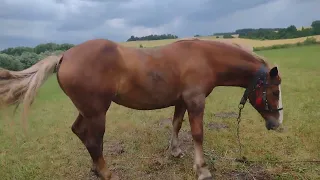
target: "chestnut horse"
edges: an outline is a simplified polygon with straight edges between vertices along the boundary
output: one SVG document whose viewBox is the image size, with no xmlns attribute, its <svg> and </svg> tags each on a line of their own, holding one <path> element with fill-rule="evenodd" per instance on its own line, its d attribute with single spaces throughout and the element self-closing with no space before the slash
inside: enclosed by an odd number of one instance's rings
<svg viewBox="0 0 320 180">
<path fill-rule="evenodd" d="M 28 108 L 32 103 L 40 86 L 44 83 L 48 76 L 57 71 L 57 78 L 60 86 L 64 92 L 70 99 L 78 110 L 79 114 L 72 126 L 72 130 L 81 140 L 86 147 L 93 161 L 93 168 L 102 179 L 111 179 L 111 173 L 108 169 L 103 154 L 103 139 L 105 131 L 106 113 L 112 102 L 130 108 L 140 110 L 153 110 L 173 106 L 175 107 L 172 124 L 173 127 L 170 144 L 171 155 L 179 158 L 182 153 L 178 141 L 178 135 L 185 112 L 188 112 L 194 147 L 194 169 L 199 180 L 213 178 L 204 160 L 203 145 L 203 119 L 206 98 L 216 86 L 232 86 L 246 88 L 240 104 L 244 105 L 248 98 L 250 103 L 261 115 L 265 120 L 267 129 L 276 130 L 282 122 L 283 116 L 281 93 L 280 85 L 281 81 L 277 66 L 272 67 L 261 57 L 250 50 L 237 45 L 215 41 L 201 40 L 182 40 L 159 47 L 138 49 L 124 46 L 108 40 L 97 39 L 84 42 L 68 50 L 58 57 L 50 56 L 26 70 L 18 72 L 0 70 L 0 104 L 7 105 L 23 103 L 24 118 Z"/>
</svg>

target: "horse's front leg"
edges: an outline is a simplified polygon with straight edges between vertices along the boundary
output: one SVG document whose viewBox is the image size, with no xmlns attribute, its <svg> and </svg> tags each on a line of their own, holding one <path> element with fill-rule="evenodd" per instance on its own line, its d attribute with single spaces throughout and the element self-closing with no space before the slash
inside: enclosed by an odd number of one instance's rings
<svg viewBox="0 0 320 180">
<path fill-rule="evenodd" d="M 172 123 L 173 128 L 172 129 L 172 133 L 171 137 L 170 146 L 171 155 L 175 157 L 182 157 L 183 155 L 182 151 L 179 146 L 179 144 L 178 135 L 181 128 L 183 119 L 186 109 L 184 102 L 180 102 L 182 103 L 178 103 L 175 107 L 174 115 Z"/>
<path fill-rule="evenodd" d="M 189 93 L 184 97 L 186 103 L 189 117 L 189 121 L 191 129 L 192 136 L 194 141 L 194 165 L 193 167 L 197 174 L 198 178 L 198 180 L 206 180 L 213 179 L 212 176 L 204 159 L 203 146 L 203 119 L 205 104 L 205 95 L 201 94 Z"/>
</svg>

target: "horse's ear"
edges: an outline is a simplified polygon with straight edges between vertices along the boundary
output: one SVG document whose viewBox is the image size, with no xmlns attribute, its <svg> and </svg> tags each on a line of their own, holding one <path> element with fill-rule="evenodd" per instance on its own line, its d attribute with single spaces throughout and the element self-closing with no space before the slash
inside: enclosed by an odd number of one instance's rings
<svg viewBox="0 0 320 180">
<path fill-rule="evenodd" d="M 270 71 L 269 73 L 270 77 L 274 77 L 278 76 L 278 68 L 277 67 L 273 67 Z"/>
</svg>

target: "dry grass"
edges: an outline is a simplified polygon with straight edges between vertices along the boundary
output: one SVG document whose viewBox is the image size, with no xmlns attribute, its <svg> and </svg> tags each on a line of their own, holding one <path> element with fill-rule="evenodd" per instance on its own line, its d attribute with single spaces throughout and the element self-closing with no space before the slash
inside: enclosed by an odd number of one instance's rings
<svg viewBox="0 0 320 180">
<path fill-rule="evenodd" d="M 256 40 L 239 38 L 225 39 L 217 38 L 214 36 L 209 36 L 205 37 L 199 37 L 198 39 L 214 40 L 232 42 L 248 45 L 254 47 L 270 46 L 274 45 L 283 44 L 294 44 L 299 42 L 303 42 L 307 37 L 296 38 L 292 39 L 274 40 Z M 121 43 L 126 46 L 136 47 L 139 47 L 140 43 L 144 47 L 150 47 L 159 46 L 171 43 L 177 41 L 177 39 L 169 39 L 171 40 L 167 40 L 147 41 L 134 41 Z M 320 40 L 320 35 L 316 35 L 318 36 L 312 36 L 315 37 L 319 42 Z"/>
<path fill-rule="evenodd" d="M 91 164 L 89 155 L 79 139 L 72 133 L 70 128 L 77 115 L 76 110 L 70 101 L 59 88 L 55 77 L 52 77 L 41 89 L 38 97 L 32 107 L 29 124 L 29 137 L 24 137 L 20 122 L 20 115 L 14 118 L 15 126 L 10 126 L 11 122 L 6 117 L 10 111 L 1 112 L 0 121 L 0 177 L 4 180 L 19 180 L 52 179 L 56 180 L 73 179 L 94 179 L 89 172 Z M 249 105 L 244 108 L 241 128 L 241 133 L 245 156 L 252 160 L 291 160 L 320 159 L 320 128 L 319 113 L 320 105 L 319 101 L 320 85 L 319 59 L 320 55 L 319 46 L 308 46 L 258 52 L 280 65 L 280 69 L 283 76 L 284 124 L 287 130 L 282 133 L 267 131 L 261 118 L 255 110 Z M 169 180 L 189 180 L 196 179 L 192 170 L 193 155 L 192 141 L 190 137 L 188 120 L 184 122 L 180 137 L 183 149 L 187 155 L 181 159 L 175 159 L 168 156 L 167 148 L 170 137 L 171 124 L 170 119 L 173 114 L 173 108 L 151 111 L 141 111 L 133 110 L 112 104 L 107 116 L 104 153 L 107 158 L 110 168 L 123 179 L 138 180 Z M 227 87 L 219 87 L 207 98 L 205 116 L 205 157 L 214 175 L 218 179 L 320 179 L 320 164 L 309 164 L 297 163 L 287 164 L 259 163 L 247 165 L 237 163 L 231 160 L 237 157 L 236 124 L 235 114 L 243 89 Z"/>
<path fill-rule="evenodd" d="M 306 29 L 311 29 L 313 27 L 309 26 L 304 27 L 303 25 L 303 28 Z M 300 31 L 302 30 L 302 27 L 299 27 L 298 26 L 297 30 Z"/>
</svg>

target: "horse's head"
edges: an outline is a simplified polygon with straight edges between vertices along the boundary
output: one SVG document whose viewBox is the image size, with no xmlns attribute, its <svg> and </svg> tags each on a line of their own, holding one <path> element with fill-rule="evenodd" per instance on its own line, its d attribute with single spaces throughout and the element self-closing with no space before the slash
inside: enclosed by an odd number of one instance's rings
<svg viewBox="0 0 320 180">
<path fill-rule="evenodd" d="M 281 80 L 277 66 L 272 68 L 269 70 L 263 65 L 258 71 L 254 79 L 251 83 L 251 85 L 247 88 L 245 93 L 251 104 L 261 115 L 265 119 L 266 125 L 267 130 L 276 130 L 282 123 L 283 119 L 283 115 L 281 91 Z"/>
</svg>

